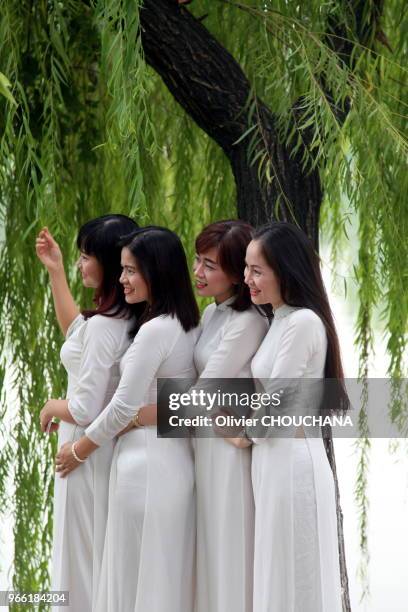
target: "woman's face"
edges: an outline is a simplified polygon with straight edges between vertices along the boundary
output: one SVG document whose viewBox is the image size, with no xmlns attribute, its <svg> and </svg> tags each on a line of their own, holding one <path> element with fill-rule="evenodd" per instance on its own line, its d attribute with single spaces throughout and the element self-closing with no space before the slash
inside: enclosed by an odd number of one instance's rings
<svg viewBox="0 0 408 612">
<path fill-rule="evenodd" d="M 121 261 L 122 273 L 120 277 L 120 282 L 123 286 L 125 298 L 126 302 L 130 304 L 140 303 L 145 301 L 149 302 L 149 293 L 148 286 L 138 266 L 137 260 L 135 258 L 127 247 L 123 247 L 121 253 Z"/>
<path fill-rule="evenodd" d="M 271 304 L 275 308 L 281 305 L 283 302 L 280 289 L 280 283 L 278 278 L 273 270 L 268 264 L 262 253 L 261 246 L 259 240 L 252 240 L 249 244 L 246 252 L 245 283 L 249 286 L 252 302 L 257 305 L 266 304 Z"/>
<path fill-rule="evenodd" d="M 84 287 L 97 289 L 101 287 L 103 280 L 103 268 L 101 264 L 95 256 L 86 254 L 85 252 L 81 251 L 80 256 L 76 264 L 82 276 L 83 283 Z"/>
<path fill-rule="evenodd" d="M 218 249 L 214 247 L 202 253 L 196 254 L 193 266 L 195 280 L 195 284 L 198 294 L 203 297 L 213 297 L 217 303 L 221 303 L 230 297 L 234 294 L 234 286 L 233 282 L 227 274 L 222 269 L 218 262 Z"/>
</svg>

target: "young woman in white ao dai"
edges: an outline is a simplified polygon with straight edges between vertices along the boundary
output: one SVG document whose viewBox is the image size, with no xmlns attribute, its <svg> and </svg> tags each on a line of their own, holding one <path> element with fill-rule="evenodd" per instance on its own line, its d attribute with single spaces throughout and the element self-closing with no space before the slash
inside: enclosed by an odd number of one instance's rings
<svg viewBox="0 0 408 612">
<path fill-rule="evenodd" d="M 233 610 L 237 612 L 250 612 L 252 608 L 253 546 L 254 526 L 254 511 L 251 481 L 251 449 L 237 449 L 222 438 L 198 438 L 194 440 L 197 499 L 197 612 Z M 202 319 L 202 331 L 194 352 L 194 360 L 200 378 L 220 378 L 251 377 L 250 362 L 268 329 L 267 321 L 252 307 L 242 312 L 234 311 L 230 306 L 235 296 L 220 304 L 211 304 L 205 310 Z"/>
<path fill-rule="evenodd" d="M 54 526 L 52 568 L 52 590 L 69 590 L 70 601 L 68 610 L 78 612 L 92 611 L 101 567 L 108 509 L 109 475 L 114 445 L 112 439 L 109 444 L 97 450 L 91 458 L 65 479 L 56 474 L 54 488 Z M 119 382 L 119 362 L 130 343 L 129 333 L 131 321 L 96 315 L 86 321 L 82 315 L 78 315 L 68 330 L 66 339 L 61 349 L 61 360 L 68 373 L 68 387 L 67 392 L 68 408 L 77 424 L 61 421 L 58 434 L 58 449 L 66 442 L 73 442 L 82 436 L 86 428 L 110 401 Z"/>
<path fill-rule="evenodd" d="M 319 429 L 310 430 L 306 427 L 281 428 L 252 426 L 246 428 L 246 436 L 253 441 L 252 476 L 255 504 L 254 612 L 341 612 L 342 606 L 334 480 Z M 275 222 L 260 228 L 247 248 L 245 281 L 249 286 L 254 304 L 271 304 L 274 311 L 274 317 L 269 331 L 252 361 L 252 373 L 262 391 L 283 393 L 281 408 L 269 407 L 258 414 L 258 419 L 263 413 L 277 416 L 286 407 L 296 413 L 311 409 L 316 413 L 324 396 L 319 391 L 317 395 L 303 394 L 307 379 L 315 380 L 315 385 L 322 389 L 317 379 L 332 378 L 337 380 L 339 395 L 335 402 L 331 401 L 330 409 L 344 407 L 343 376 L 338 339 L 320 271 L 319 260 L 310 241 L 304 233 L 292 224 Z M 234 442 L 249 443 L 242 439 Z"/>
<path fill-rule="evenodd" d="M 120 248 L 118 244 L 120 236 L 137 228 L 133 220 L 123 215 L 106 215 L 89 221 L 80 228 L 77 240 L 80 255 L 77 265 L 82 277 L 84 286 L 95 289 L 96 309 L 82 315 L 74 301 L 66 280 L 61 250 L 47 228 L 42 229 L 36 241 L 37 255 L 48 270 L 57 319 L 65 338 L 60 355 L 68 376 L 67 400 L 49 400 L 41 411 L 40 420 L 43 431 L 56 428 L 52 421 L 55 416 L 61 419 L 58 432 L 58 450 L 66 444 L 70 446 L 83 435 L 84 430 L 111 400 L 119 380 L 119 362 L 130 343 L 129 331 L 135 320 L 125 300 L 119 284 L 120 266 Z M 69 478 L 62 478 L 57 460 L 54 487 L 54 510 L 51 579 L 52 590 L 69 591 L 69 612 L 90 612 L 94 608 L 101 565 L 107 518 L 109 473 L 113 449 L 113 441 L 105 447 L 99 449 L 86 464 L 82 464 Z"/>
<path fill-rule="evenodd" d="M 127 303 L 145 303 L 146 307 L 133 342 L 121 361 L 121 379 L 112 400 L 88 428 L 77 444 L 78 457 L 90 457 L 95 450 L 110 444 L 112 439 L 121 433 L 115 448 L 110 476 L 108 520 L 96 612 L 192 612 L 195 582 L 194 564 L 195 528 L 194 466 L 191 439 L 158 438 L 155 426 L 145 426 L 138 420 L 143 407 L 156 402 L 157 378 L 195 378 L 193 354 L 198 332 L 199 314 L 193 294 L 185 255 L 179 237 L 165 228 L 149 227 L 128 236 L 122 252 L 122 281 Z M 78 469 L 67 447 L 60 451 L 58 458 L 66 470 Z"/>
<path fill-rule="evenodd" d="M 252 612 L 254 507 L 251 481 L 251 449 L 240 450 L 218 437 L 198 437 L 194 440 L 197 499 L 197 583 L 196 612 Z M 196 239 L 196 258 L 194 269 L 198 294 L 207 297 L 214 297 L 216 301 L 208 306 L 203 313 L 201 324 L 202 331 L 194 352 L 194 360 L 199 376 L 196 387 L 206 386 L 205 378 L 251 378 L 250 363 L 268 328 L 268 323 L 251 304 L 249 291 L 244 282 L 245 251 L 253 232 L 252 227 L 241 221 L 229 220 L 214 223 L 206 227 Z"/>
<path fill-rule="evenodd" d="M 341 593 L 334 481 L 322 438 L 308 436 L 304 438 L 255 438 L 252 453 L 252 476 L 256 508 L 254 582 L 254 612 L 341 612 Z M 272 386 L 275 379 L 323 378 L 327 344 L 325 329 L 319 317 L 310 310 L 281 305 L 276 311 L 269 331 L 252 361 L 252 375 L 257 379 L 270 379 Z"/>
<path fill-rule="evenodd" d="M 133 429 L 118 439 L 113 456 L 110 483 L 108 520 L 103 563 L 96 612 L 123 612 L 191 612 L 193 604 L 194 582 L 195 515 L 194 472 L 191 439 L 158 438 L 156 428 L 150 426 Z M 197 335 L 195 330 L 186 333 L 176 318 L 161 316 L 153 319 L 143 325 L 121 362 L 121 380 L 112 401 L 86 431 L 86 436 L 102 448 L 129 423 L 138 407 L 156 402 L 156 378 L 194 378 L 193 353 Z"/>
</svg>

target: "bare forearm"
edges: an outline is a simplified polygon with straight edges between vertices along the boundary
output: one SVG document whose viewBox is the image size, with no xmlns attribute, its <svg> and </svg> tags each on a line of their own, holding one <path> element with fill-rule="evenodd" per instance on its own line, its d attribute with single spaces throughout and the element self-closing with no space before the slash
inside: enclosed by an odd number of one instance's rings
<svg viewBox="0 0 408 612">
<path fill-rule="evenodd" d="M 54 417 L 66 422 L 76 424 L 76 422 L 68 409 L 68 400 L 49 399 L 40 412 L 40 426 L 42 431 L 48 433 L 56 431 L 58 429 L 58 425 L 52 422 Z"/>
<path fill-rule="evenodd" d="M 89 457 L 92 452 L 98 448 L 98 446 L 85 436 L 84 436 L 75 442 L 70 441 L 62 445 L 56 456 L 56 470 L 60 475 L 61 477 L 65 477 L 82 464 Z"/>
<path fill-rule="evenodd" d="M 144 406 L 138 410 L 138 425 L 142 427 L 147 426 L 153 426 L 157 425 L 157 405 L 155 404 L 153 405 Z M 122 436 L 135 428 L 134 420 L 132 419 L 126 427 L 120 432 L 119 431 L 118 437 Z"/>
<path fill-rule="evenodd" d="M 52 293 L 56 315 L 60 328 L 65 336 L 69 326 L 79 313 L 79 309 L 73 298 L 72 294 L 68 285 L 64 268 L 62 266 L 56 271 L 50 271 L 49 273 Z"/>
<path fill-rule="evenodd" d="M 68 400 L 50 400 L 51 405 L 50 408 L 53 417 L 57 418 L 65 422 L 76 424 L 76 422 L 72 416 L 68 408 Z"/>
<path fill-rule="evenodd" d="M 82 436 L 75 444 L 76 451 L 79 458 L 84 459 L 88 457 L 93 452 L 100 447 L 96 444 L 86 436 Z"/>
<path fill-rule="evenodd" d="M 224 437 L 225 441 L 234 446 L 241 449 L 248 448 L 253 443 L 248 438 L 241 436 L 240 437 L 229 438 L 229 437 L 225 438 Z"/>
<path fill-rule="evenodd" d="M 152 426 L 157 425 L 157 407 L 156 403 L 151 405 L 143 406 L 139 411 L 139 415 L 138 420 L 141 426 Z"/>
</svg>

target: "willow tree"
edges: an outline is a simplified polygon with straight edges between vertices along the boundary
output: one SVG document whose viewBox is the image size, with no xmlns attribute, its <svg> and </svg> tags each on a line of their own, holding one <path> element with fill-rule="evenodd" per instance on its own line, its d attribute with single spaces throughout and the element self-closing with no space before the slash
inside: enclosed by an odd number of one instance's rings
<svg viewBox="0 0 408 612">
<path fill-rule="evenodd" d="M 38 414 L 44 400 L 64 393 L 65 378 L 57 354 L 62 340 L 56 328 L 46 278 L 33 252 L 34 237 L 41 225 L 48 224 L 61 243 L 67 260 L 69 278 L 79 300 L 86 300 L 73 272 L 76 227 L 91 216 L 111 211 L 134 215 L 138 221 L 165 224 L 179 232 L 190 254 L 196 229 L 208 221 L 237 215 L 256 224 L 271 218 L 287 219 L 302 226 L 318 246 L 319 233 L 330 237 L 334 257 L 345 245 L 350 214 L 358 220 L 359 249 L 354 274 L 359 286 L 359 309 L 356 321 L 356 339 L 361 355 L 361 374 L 365 375 L 372 345 L 372 316 L 375 305 L 382 300 L 384 328 L 388 335 L 389 375 L 401 377 L 408 304 L 406 287 L 408 215 L 404 202 L 407 189 L 404 87 L 407 80 L 406 6 L 403 0 L 338 0 L 301 2 L 282 0 L 195 0 L 188 8 L 175 0 L 145 0 L 141 9 L 137 0 L 3 0 L 0 18 L 0 116 L 1 304 L 2 390 L 3 448 L 0 463 L 0 491 L 14 515 L 14 587 L 26 590 L 44 588 L 48 581 L 54 442 L 44 438 L 38 427 Z M 362 548 L 366 551 L 366 519 L 365 466 L 369 442 L 362 438 L 358 496 L 361 514 Z M 344 610 L 349 609 L 346 569 L 343 562 Z M 328 444 L 329 457 L 335 470 L 333 450 Z"/>
</svg>

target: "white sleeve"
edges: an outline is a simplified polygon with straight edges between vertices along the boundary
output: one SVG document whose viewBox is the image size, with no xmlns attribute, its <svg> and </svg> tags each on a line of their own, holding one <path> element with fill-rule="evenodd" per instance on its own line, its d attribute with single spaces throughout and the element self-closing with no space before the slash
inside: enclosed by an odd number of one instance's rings
<svg viewBox="0 0 408 612">
<path fill-rule="evenodd" d="M 258 317 L 254 315 L 253 311 L 249 310 L 241 313 L 237 313 L 229 323 L 218 347 L 211 355 L 197 383 L 199 384 L 200 379 L 213 378 L 235 378 L 255 354 L 267 331 L 267 327 L 261 315 Z"/>
<path fill-rule="evenodd" d="M 177 339 L 178 335 L 174 333 L 174 326 L 166 324 L 166 319 L 158 317 L 142 325 L 127 353 L 125 359 L 125 366 L 117 389 L 111 401 L 86 430 L 85 434 L 96 444 L 100 446 L 116 436 L 121 430 L 127 426 L 136 413 L 144 404 L 144 400 L 161 364 L 168 355 Z"/>
<path fill-rule="evenodd" d="M 205 367 L 197 381 L 190 390 L 190 393 L 195 392 L 215 393 L 221 387 L 223 391 L 232 391 L 229 387 L 225 389 L 222 382 L 216 383 L 217 379 L 233 379 L 238 377 L 243 368 L 247 366 L 258 349 L 267 331 L 267 324 L 261 315 L 249 310 L 237 314 L 227 324 L 222 338 L 216 350 L 211 354 Z M 203 414 L 202 406 L 194 407 L 190 406 L 183 414 L 192 417 Z"/>
<path fill-rule="evenodd" d="M 79 313 L 71 322 L 67 329 L 65 336 L 65 339 L 68 339 L 78 326 L 82 324 L 84 320 L 83 314 Z"/>
<path fill-rule="evenodd" d="M 265 391 L 270 397 L 277 393 L 281 396 L 281 403 L 276 406 L 272 404 L 256 411 L 251 415 L 260 419 L 266 415 L 277 416 L 285 414 L 295 414 L 298 408 L 299 394 L 302 390 L 307 389 L 307 380 L 301 385 L 303 376 L 314 353 L 322 347 L 321 337 L 324 329 L 323 324 L 316 314 L 307 309 L 302 309 L 291 315 L 288 324 L 279 341 L 279 347 L 272 365 L 269 378 L 260 380 Z M 264 427 L 258 423 L 256 427 L 246 428 L 246 434 L 256 443 L 260 443 L 270 436 L 279 435 L 279 428 Z"/>
<path fill-rule="evenodd" d="M 102 410 L 109 383 L 110 371 L 117 357 L 118 340 L 108 318 L 96 315 L 86 322 L 78 381 L 75 393 L 68 401 L 68 410 L 78 425 L 85 427 L 91 423 Z"/>
</svg>

